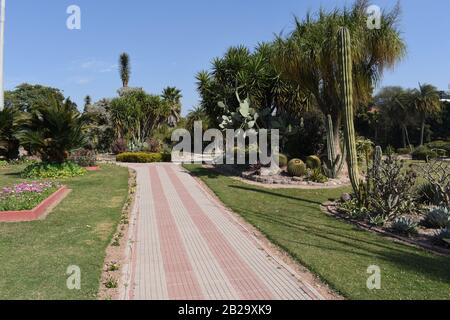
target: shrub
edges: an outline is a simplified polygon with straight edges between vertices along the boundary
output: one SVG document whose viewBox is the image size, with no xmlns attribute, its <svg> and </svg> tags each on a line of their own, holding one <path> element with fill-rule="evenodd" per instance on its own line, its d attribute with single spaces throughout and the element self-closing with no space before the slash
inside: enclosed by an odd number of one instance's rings
<svg viewBox="0 0 450 320">
<path fill-rule="evenodd" d="M 127 152 L 128 151 L 128 147 L 126 141 L 123 139 L 118 139 L 112 144 L 111 149 L 111 150 L 115 155 Z"/>
<path fill-rule="evenodd" d="M 417 232 L 417 228 L 418 224 L 411 219 L 406 217 L 400 217 L 395 220 L 392 225 L 392 229 L 397 232 L 405 235 L 409 235 L 416 234 Z"/>
<path fill-rule="evenodd" d="M 92 167 L 96 165 L 96 154 L 94 151 L 85 149 L 79 149 L 71 154 L 69 158 L 69 160 L 75 163 L 80 166 L 85 167 Z"/>
<path fill-rule="evenodd" d="M 422 146 L 415 149 L 412 154 L 412 157 L 414 160 L 418 160 L 427 161 L 438 157 L 438 154 L 434 151 L 425 146 Z"/>
<path fill-rule="evenodd" d="M 314 155 L 310 156 L 308 156 L 306 160 L 306 164 L 309 169 L 317 169 L 321 168 L 321 161 L 319 157 Z"/>
<path fill-rule="evenodd" d="M 292 159 L 288 164 L 288 173 L 293 176 L 297 177 L 301 177 L 305 175 L 307 170 L 306 166 L 302 160 L 298 159 Z"/>
<path fill-rule="evenodd" d="M 374 166 L 370 171 L 371 183 L 372 190 L 370 192 L 369 200 L 371 208 L 374 213 L 380 214 L 389 219 L 395 219 L 398 215 L 412 212 L 415 207 L 413 193 L 412 191 L 416 181 L 417 175 L 411 168 L 404 170 L 404 162 L 395 157 L 390 155 L 379 164 Z"/>
<path fill-rule="evenodd" d="M 80 176 L 84 175 L 86 172 L 86 170 L 78 165 L 72 162 L 65 162 L 61 164 L 39 163 L 35 163 L 27 166 L 21 174 L 21 178 L 36 179 L 47 179 L 66 178 Z"/>
<path fill-rule="evenodd" d="M 129 163 L 145 163 L 162 162 L 164 158 L 163 154 L 159 153 L 131 152 L 128 152 L 117 155 L 116 160 L 116 161 L 120 162 Z"/>
<path fill-rule="evenodd" d="M 450 244 L 450 228 L 444 228 L 446 229 L 441 229 L 436 235 L 436 240 L 437 238 L 438 242 L 446 244 L 448 247 Z"/>
<path fill-rule="evenodd" d="M 397 149 L 397 154 L 402 155 L 407 155 L 411 154 L 411 149 L 409 148 L 401 148 Z"/>
<path fill-rule="evenodd" d="M 4 160 L 0 160 L 0 168 L 7 167 L 8 166 L 8 162 Z"/>
<path fill-rule="evenodd" d="M 435 229 L 450 227 L 450 213 L 448 209 L 449 208 L 441 207 L 435 207 L 437 208 L 432 208 L 427 214 L 425 221 L 426 225 L 432 228 L 437 228 Z"/>
<path fill-rule="evenodd" d="M 147 149 L 149 150 L 145 150 L 151 153 L 160 153 L 162 150 L 163 145 L 161 141 L 158 139 L 154 138 L 150 138 L 146 141 Z"/>
<path fill-rule="evenodd" d="M 445 150 L 446 154 L 446 156 L 450 156 L 450 141 L 446 141 L 438 140 L 439 141 L 434 141 L 427 144 L 426 146 L 431 150 Z"/>
</svg>

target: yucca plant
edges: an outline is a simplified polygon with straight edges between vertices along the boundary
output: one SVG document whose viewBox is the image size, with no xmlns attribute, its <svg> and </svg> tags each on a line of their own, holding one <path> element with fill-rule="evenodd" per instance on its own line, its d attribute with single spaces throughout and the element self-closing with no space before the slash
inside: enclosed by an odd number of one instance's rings
<svg viewBox="0 0 450 320">
<path fill-rule="evenodd" d="M 84 120 L 69 100 L 61 104 L 54 99 L 48 106 L 43 106 L 36 108 L 30 113 L 25 116 L 21 121 L 20 129 L 16 135 L 23 145 L 27 146 L 34 152 L 40 155 L 43 162 L 52 163 L 63 163 L 67 158 L 70 151 L 82 147 L 86 143 L 82 128 Z"/>
</svg>

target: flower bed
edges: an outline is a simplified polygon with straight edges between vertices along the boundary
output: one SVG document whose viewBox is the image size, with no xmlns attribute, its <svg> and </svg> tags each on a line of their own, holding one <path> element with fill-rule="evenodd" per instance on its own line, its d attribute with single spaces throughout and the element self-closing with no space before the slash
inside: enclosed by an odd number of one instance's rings
<svg viewBox="0 0 450 320">
<path fill-rule="evenodd" d="M 4 187 L 0 193 L 0 222 L 25 221 L 30 221 L 38 219 L 47 212 L 49 208 L 62 199 L 66 195 L 68 191 L 66 187 L 54 182 L 28 182 L 15 185 L 11 187 Z"/>
</svg>

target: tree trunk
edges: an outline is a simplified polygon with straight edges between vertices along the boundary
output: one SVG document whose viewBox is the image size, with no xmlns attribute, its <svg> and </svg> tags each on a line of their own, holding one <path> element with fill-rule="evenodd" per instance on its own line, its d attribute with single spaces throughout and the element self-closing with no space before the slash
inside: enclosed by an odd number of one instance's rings
<svg viewBox="0 0 450 320">
<path fill-rule="evenodd" d="M 425 124 L 425 120 L 423 117 L 421 124 L 421 129 L 420 142 L 420 146 L 423 146 L 424 142 L 424 138 Z"/>
</svg>

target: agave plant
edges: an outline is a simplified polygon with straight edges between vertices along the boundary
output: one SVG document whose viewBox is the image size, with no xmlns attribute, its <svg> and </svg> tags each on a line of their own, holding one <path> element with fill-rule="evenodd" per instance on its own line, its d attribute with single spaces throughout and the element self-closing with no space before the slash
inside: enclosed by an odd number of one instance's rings
<svg viewBox="0 0 450 320">
<path fill-rule="evenodd" d="M 392 225 L 392 229 L 397 232 L 407 235 L 409 235 L 417 233 L 417 228 L 418 224 L 416 222 L 409 218 L 405 217 L 400 217 L 395 220 Z"/>
<path fill-rule="evenodd" d="M 86 143 L 83 131 L 83 119 L 76 109 L 74 109 L 71 102 L 67 101 L 61 104 L 54 99 L 48 106 L 36 108 L 21 121 L 21 129 L 18 131 L 17 136 L 23 145 L 30 147 L 30 149 L 40 155 L 43 162 L 54 163 L 62 163 L 67 159 L 69 152 L 81 147 Z"/>
</svg>

